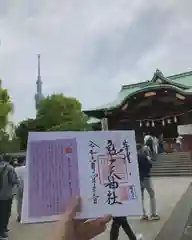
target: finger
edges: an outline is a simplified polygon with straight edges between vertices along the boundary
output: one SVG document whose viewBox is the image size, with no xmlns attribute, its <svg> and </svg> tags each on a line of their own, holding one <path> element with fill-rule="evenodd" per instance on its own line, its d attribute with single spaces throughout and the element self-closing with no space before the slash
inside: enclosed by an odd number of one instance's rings
<svg viewBox="0 0 192 240">
<path fill-rule="evenodd" d="M 87 237 L 84 239 L 91 239 L 104 232 L 106 228 L 106 224 L 111 218 L 110 216 L 106 216 L 106 217 L 93 220 L 88 221 L 81 224 L 80 229 L 82 230 L 82 234 Z"/>
<path fill-rule="evenodd" d="M 86 222 L 86 226 L 90 225 L 88 224 L 92 225 L 96 223 L 96 224 L 100 224 L 100 225 L 108 223 L 112 218 L 112 217 L 111 215 L 107 215 L 101 218 L 93 219 L 87 219 L 75 220 L 75 224 L 79 226 L 79 225 L 84 226 Z"/>
<path fill-rule="evenodd" d="M 111 215 L 107 215 L 101 218 L 97 218 L 96 220 L 102 224 L 102 223 L 105 224 L 109 222 L 112 218 L 112 216 Z"/>
<path fill-rule="evenodd" d="M 80 211 L 80 198 L 78 197 L 74 197 L 76 198 L 73 198 L 70 204 L 67 208 L 65 214 L 65 216 L 69 219 L 73 219 L 78 211 Z"/>
</svg>

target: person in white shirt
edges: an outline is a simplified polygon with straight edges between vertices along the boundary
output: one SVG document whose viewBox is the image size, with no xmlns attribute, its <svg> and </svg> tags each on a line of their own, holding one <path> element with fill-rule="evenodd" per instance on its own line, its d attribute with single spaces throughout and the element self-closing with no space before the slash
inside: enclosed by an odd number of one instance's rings
<svg viewBox="0 0 192 240">
<path fill-rule="evenodd" d="M 155 153 L 156 154 L 158 154 L 158 148 L 159 142 L 156 136 L 154 136 L 153 139 L 153 145 Z"/>
<path fill-rule="evenodd" d="M 182 147 L 183 137 L 179 135 L 176 139 L 176 143 L 178 147 L 178 152 L 182 152 Z"/>
<path fill-rule="evenodd" d="M 146 144 L 147 140 L 153 137 L 149 134 L 151 133 L 147 133 L 144 137 L 144 144 Z"/>
<path fill-rule="evenodd" d="M 19 165 L 15 168 L 16 173 L 19 180 L 19 182 L 16 192 L 17 208 L 17 221 L 20 222 L 21 218 L 22 203 L 23 197 L 24 184 L 25 174 L 25 168 L 26 168 L 24 164 L 24 159 L 19 159 L 18 162 Z"/>
</svg>

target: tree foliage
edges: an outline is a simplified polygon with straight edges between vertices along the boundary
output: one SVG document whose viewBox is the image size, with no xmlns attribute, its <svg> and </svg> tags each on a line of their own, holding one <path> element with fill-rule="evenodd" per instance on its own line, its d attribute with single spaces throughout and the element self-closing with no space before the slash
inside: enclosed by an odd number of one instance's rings
<svg viewBox="0 0 192 240">
<path fill-rule="evenodd" d="M 85 115 L 83 113 L 81 109 L 81 105 L 79 101 L 78 100 L 74 98 L 66 97 L 62 94 L 54 94 L 50 96 L 49 96 L 43 100 L 41 102 L 38 109 L 37 115 L 37 119 L 40 124 L 45 127 L 46 130 L 61 130 L 65 131 L 78 130 L 82 130 L 86 129 L 87 125 L 87 119 Z"/>
<path fill-rule="evenodd" d="M 28 119 L 20 123 L 16 130 L 16 136 L 21 139 L 21 148 L 22 150 L 26 149 L 27 144 L 28 132 L 31 131 L 78 131 L 91 130 L 87 123 L 87 119 L 86 115 L 82 111 L 80 102 L 74 98 L 66 97 L 62 94 L 54 94 L 49 96 L 41 101 L 40 105 L 38 107 L 37 115 L 36 119 Z"/>
<path fill-rule="evenodd" d="M 29 118 L 29 119 L 24 120 L 21 122 L 19 124 L 16 128 L 15 131 L 16 137 L 20 139 L 20 146 L 21 150 L 26 150 L 27 146 L 28 133 L 31 131 L 37 131 L 41 129 L 38 129 L 37 121 L 38 120 L 34 119 Z"/>
<path fill-rule="evenodd" d="M 18 150 L 18 141 L 15 140 L 17 139 L 12 139 L 8 131 L 9 125 L 10 125 L 9 118 L 10 115 L 13 111 L 13 104 L 9 95 L 8 90 L 3 88 L 2 86 L 2 82 L 0 79 L 0 153 L 4 153 L 9 152 L 17 148 Z"/>
<path fill-rule="evenodd" d="M 11 153 L 20 151 L 20 140 L 16 137 L 10 138 L 10 136 L 6 131 L 4 132 L 1 131 L 0 148 L 0 154 L 3 153 Z"/>
<path fill-rule="evenodd" d="M 12 102 L 8 93 L 8 90 L 7 89 L 3 89 L 2 86 L 2 82 L 0 79 L 0 131 L 1 129 L 5 130 L 8 123 L 9 113 L 10 115 L 13 111 L 13 106 Z"/>
</svg>

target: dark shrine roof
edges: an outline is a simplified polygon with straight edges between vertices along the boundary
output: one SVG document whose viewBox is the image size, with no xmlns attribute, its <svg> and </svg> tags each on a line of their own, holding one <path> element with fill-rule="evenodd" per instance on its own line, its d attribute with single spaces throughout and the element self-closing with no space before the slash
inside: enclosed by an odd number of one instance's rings
<svg viewBox="0 0 192 240">
<path fill-rule="evenodd" d="M 166 77 L 163 74 L 158 68 L 153 75 L 152 79 L 132 84 L 126 85 L 122 85 L 121 89 L 117 96 L 117 97 L 113 102 L 103 105 L 99 107 L 83 111 L 89 116 L 97 116 L 99 112 L 102 112 L 112 110 L 121 106 L 124 101 L 130 97 L 131 97 L 140 92 L 145 92 L 153 90 L 156 90 L 160 88 L 166 88 L 175 90 L 175 91 L 184 95 L 192 95 L 192 71 L 182 73 L 173 75 Z M 91 121 L 95 122 L 97 120 L 93 118 Z"/>
</svg>

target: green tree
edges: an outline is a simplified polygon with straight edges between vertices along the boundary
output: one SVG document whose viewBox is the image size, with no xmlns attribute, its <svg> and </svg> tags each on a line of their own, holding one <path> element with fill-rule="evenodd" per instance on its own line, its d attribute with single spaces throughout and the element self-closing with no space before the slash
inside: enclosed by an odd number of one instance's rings
<svg viewBox="0 0 192 240">
<path fill-rule="evenodd" d="M 7 133 L 7 140 L 3 142 L 3 145 L 5 145 L 6 151 L 3 151 L 7 153 L 18 152 L 20 151 L 20 141 L 18 137 L 16 136 L 15 129 L 16 129 L 14 124 L 12 123 L 14 122 L 9 122 L 7 126 L 7 132 L 5 133 L 5 137 Z"/>
<path fill-rule="evenodd" d="M 18 152 L 20 149 L 20 143 L 18 138 L 14 136 L 13 138 L 10 138 L 10 135 L 5 131 L 1 131 L 0 148 L 0 154 L 3 153 L 7 153 Z"/>
<path fill-rule="evenodd" d="M 2 86 L 2 82 L 0 79 L 0 153 L 7 152 L 10 146 L 10 140 L 11 142 L 10 136 L 7 130 L 7 127 L 9 127 L 9 117 L 13 112 L 13 104 L 10 97 L 8 93 L 8 90 L 3 88 Z"/>
<path fill-rule="evenodd" d="M 89 129 L 89 125 L 87 123 L 87 119 L 86 115 L 82 112 L 81 105 L 81 104 L 77 99 L 69 97 L 67 97 L 62 94 L 54 94 L 50 96 L 49 96 L 43 100 L 41 102 L 38 109 L 37 116 L 37 120 L 39 124 L 45 128 L 45 130 L 54 131 L 80 131 L 87 130 Z"/>
<path fill-rule="evenodd" d="M 20 140 L 20 144 L 21 150 L 25 150 L 27 146 L 28 133 L 31 131 L 78 131 L 91 130 L 91 126 L 87 124 L 88 117 L 82 112 L 80 102 L 74 98 L 65 97 L 63 94 L 54 94 L 42 100 L 38 108 L 37 115 L 37 119 L 27 119 L 21 122 L 18 126 L 15 131 L 17 136 Z"/>
<path fill-rule="evenodd" d="M 8 93 L 8 91 L 7 89 L 3 89 L 2 85 L 2 81 L 0 79 L 0 130 L 5 130 L 7 126 L 8 122 L 9 115 L 13 112 L 13 104 Z"/>
<path fill-rule="evenodd" d="M 28 133 L 31 131 L 37 131 L 41 129 L 39 127 L 38 129 L 37 120 L 35 119 L 26 119 L 19 123 L 20 124 L 16 127 L 15 132 L 16 137 L 19 138 L 20 142 L 20 149 L 22 150 L 26 150 L 27 146 Z"/>
</svg>

